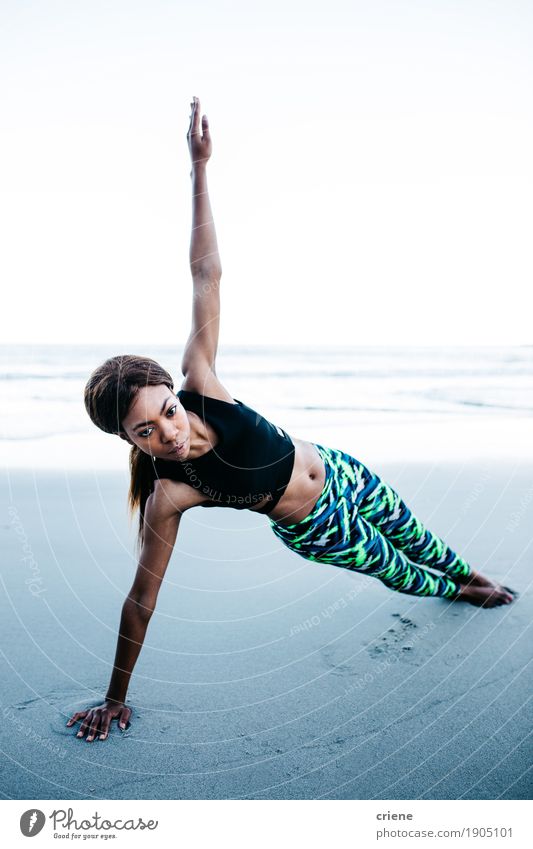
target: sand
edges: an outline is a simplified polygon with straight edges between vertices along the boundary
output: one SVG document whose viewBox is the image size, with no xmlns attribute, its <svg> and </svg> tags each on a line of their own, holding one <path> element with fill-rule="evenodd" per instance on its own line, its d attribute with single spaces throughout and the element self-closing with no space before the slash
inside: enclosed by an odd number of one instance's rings
<svg viewBox="0 0 533 849">
<path fill-rule="evenodd" d="M 418 516 L 479 568 L 521 593 L 515 604 L 489 611 L 438 599 L 419 599 L 391 592 L 376 580 L 333 567 L 310 563 L 280 546 L 265 517 L 232 510 L 195 508 L 183 518 L 176 547 L 128 694 L 133 711 L 131 727 L 121 734 L 115 724 L 109 741 L 87 744 L 65 725 L 69 713 L 100 701 L 105 692 L 114 654 L 121 604 L 134 575 L 133 532 L 125 511 L 126 473 L 4 472 L 2 495 L 1 746 L 4 761 L 0 789 L 5 799 L 522 799 L 530 796 L 528 745 L 532 711 L 528 710 L 532 565 L 533 468 L 474 463 L 392 465 L 376 468 L 397 489 Z"/>
</svg>

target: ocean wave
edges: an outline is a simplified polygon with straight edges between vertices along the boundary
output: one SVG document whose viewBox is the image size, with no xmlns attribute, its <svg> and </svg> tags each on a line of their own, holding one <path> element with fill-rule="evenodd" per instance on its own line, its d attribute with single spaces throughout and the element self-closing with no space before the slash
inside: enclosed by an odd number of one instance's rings
<svg viewBox="0 0 533 849">
<path fill-rule="evenodd" d="M 422 368 L 407 365 L 403 368 L 390 369 L 377 366 L 373 369 L 348 369 L 330 368 L 325 364 L 320 368 L 310 368 L 277 370 L 270 365 L 254 370 L 241 365 L 238 370 L 228 370 L 219 365 L 217 372 L 223 382 L 262 379 L 289 381 L 294 380 L 308 381 L 320 379 L 347 380 L 378 380 L 382 381 L 428 379 L 440 380 L 455 379 L 498 379 L 504 381 L 509 378 L 523 377 L 532 378 L 532 369 L 522 364 L 520 369 L 482 368 L 474 368 L 466 367 L 442 370 L 430 367 Z M 90 375 L 90 371 L 76 372 L 36 372 L 14 371 L 12 372 L 0 372 L 0 381 L 63 381 L 86 382 Z"/>
</svg>

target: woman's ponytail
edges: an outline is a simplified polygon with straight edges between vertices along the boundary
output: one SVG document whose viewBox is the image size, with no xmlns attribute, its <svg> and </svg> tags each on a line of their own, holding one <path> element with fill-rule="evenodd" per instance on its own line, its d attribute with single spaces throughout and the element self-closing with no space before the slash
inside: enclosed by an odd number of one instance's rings
<svg viewBox="0 0 533 849">
<path fill-rule="evenodd" d="M 139 509 L 139 519 L 137 541 L 137 547 L 140 552 L 144 539 L 144 518 L 145 508 L 149 495 L 153 492 L 155 477 L 155 472 L 152 458 L 134 445 L 131 449 L 129 458 L 130 474 L 130 483 L 128 495 L 128 504 L 131 517 Z"/>
</svg>

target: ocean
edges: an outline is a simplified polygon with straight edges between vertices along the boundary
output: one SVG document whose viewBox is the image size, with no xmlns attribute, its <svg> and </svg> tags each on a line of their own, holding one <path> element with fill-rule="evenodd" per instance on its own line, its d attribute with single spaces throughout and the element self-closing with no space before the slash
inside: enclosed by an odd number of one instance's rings
<svg viewBox="0 0 533 849">
<path fill-rule="evenodd" d="M 509 347 L 341 347 L 231 346 L 221 349 L 217 358 L 217 374 L 230 393 L 296 437 L 343 449 L 367 463 L 466 460 L 526 462 L 533 459 L 533 346 Z M 127 345 L 78 345 L 0 346 L 0 379 L 2 411 L 0 434 L 0 462 L 7 469 L 127 469 L 128 445 L 116 437 L 98 431 L 89 420 L 83 404 L 83 387 L 92 370 L 109 356 L 119 353 L 145 354 L 158 360 L 174 376 L 176 390 L 181 387 L 180 346 Z"/>
</svg>

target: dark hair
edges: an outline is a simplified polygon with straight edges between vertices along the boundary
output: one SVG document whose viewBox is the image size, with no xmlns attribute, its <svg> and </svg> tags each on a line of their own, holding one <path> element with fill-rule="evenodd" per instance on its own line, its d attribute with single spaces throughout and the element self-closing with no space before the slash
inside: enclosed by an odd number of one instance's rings
<svg viewBox="0 0 533 849">
<path fill-rule="evenodd" d="M 120 355 L 108 359 L 91 374 L 84 391 L 84 401 L 87 412 L 95 425 L 105 432 L 115 434 L 123 433 L 122 422 L 140 388 L 147 386 L 164 384 L 172 391 L 174 385 L 171 375 L 160 365 L 150 358 L 133 355 Z M 139 508 L 139 523 L 137 543 L 140 548 L 144 538 L 144 513 L 146 502 L 153 489 L 156 475 L 152 458 L 136 446 L 132 446 L 129 460 L 131 477 L 128 498 L 128 503 L 131 515 Z"/>
</svg>

